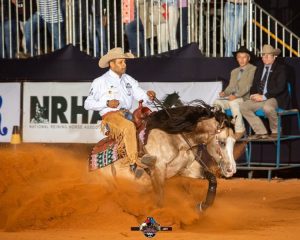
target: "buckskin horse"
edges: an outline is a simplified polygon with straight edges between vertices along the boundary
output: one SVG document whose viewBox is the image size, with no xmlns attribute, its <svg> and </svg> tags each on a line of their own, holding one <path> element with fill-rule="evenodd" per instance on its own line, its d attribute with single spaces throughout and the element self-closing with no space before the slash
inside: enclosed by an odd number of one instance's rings
<svg viewBox="0 0 300 240">
<path fill-rule="evenodd" d="M 207 179 L 209 183 L 205 201 L 197 205 L 201 211 L 206 209 L 213 204 L 216 195 L 217 181 L 216 174 L 213 170 L 216 166 L 221 174 L 225 177 L 231 177 L 236 171 L 236 164 L 233 155 L 233 150 L 235 142 L 233 128 L 230 118 L 225 115 L 222 111 L 206 104 L 202 101 L 192 105 L 176 107 L 157 111 L 150 114 L 144 106 L 139 113 L 144 113 L 142 119 L 146 126 L 142 135 L 144 139 L 143 151 L 157 158 L 149 167 L 147 173 L 143 175 L 141 179 L 135 179 L 145 185 L 151 184 L 158 197 L 158 204 L 161 204 L 164 193 L 164 186 L 165 180 L 177 175 L 186 177 Z M 122 160 L 115 161 L 118 157 L 109 166 L 100 169 L 103 174 L 114 176 L 115 179 L 134 179 L 133 175 L 129 172 L 128 167 Z M 90 157 L 90 169 L 95 169 L 99 168 L 99 153 L 101 148 L 98 143 L 95 147 Z M 110 156 L 116 156 L 112 152 L 116 145 L 107 145 L 104 148 L 111 148 Z"/>
</svg>

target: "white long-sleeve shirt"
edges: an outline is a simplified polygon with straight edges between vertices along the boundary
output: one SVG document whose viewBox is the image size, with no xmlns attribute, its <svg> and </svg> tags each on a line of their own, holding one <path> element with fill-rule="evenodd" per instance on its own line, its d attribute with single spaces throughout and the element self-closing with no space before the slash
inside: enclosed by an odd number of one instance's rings
<svg viewBox="0 0 300 240">
<path fill-rule="evenodd" d="M 91 86 L 89 95 L 85 101 L 84 106 L 85 110 L 90 110 L 99 111 L 101 116 L 109 112 L 113 111 L 117 111 L 123 108 L 128 110 L 132 108 L 132 104 L 134 99 L 138 101 L 143 100 L 145 103 L 150 104 L 149 98 L 144 90 L 140 88 L 138 82 L 133 78 L 125 73 L 121 77 L 111 70 L 109 70 L 104 74 L 94 80 Z M 115 99 L 119 101 L 119 106 L 116 108 L 109 108 L 106 101 Z"/>
</svg>

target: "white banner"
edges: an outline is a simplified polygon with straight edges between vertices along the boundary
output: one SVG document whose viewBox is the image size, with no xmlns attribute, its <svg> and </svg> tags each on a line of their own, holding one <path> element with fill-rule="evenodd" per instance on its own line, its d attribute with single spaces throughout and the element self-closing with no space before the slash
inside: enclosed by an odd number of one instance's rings
<svg viewBox="0 0 300 240">
<path fill-rule="evenodd" d="M 153 90 L 157 93 L 157 98 L 161 100 L 167 96 L 165 95 L 177 92 L 182 102 L 189 102 L 193 100 L 198 99 L 205 101 L 208 104 L 213 104 L 214 100 L 219 97 L 219 93 L 222 89 L 222 82 L 216 82 L 150 82 L 144 82 L 140 83 L 141 87 L 146 90 Z"/>
<path fill-rule="evenodd" d="M 88 94 L 91 83 L 53 83 L 24 83 L 23 114 L 23 141 L 28 142 L 45 142 L 68 143 L 95 143 L 104 137 L 100 132 L 100 122 L 98 113 L 84 110 L 84 101 Z M 140 83 L 141 87 L 146 90 L 153 89 L 157 94 L 157 99 L 163 99 L 168 94 L 178 92 L 181 101 L 186 102 L 196 99 L 200 99 L 210 104 L 216 99 L 222 87 L 222 83 L 218 82 L 208 83 L 204 82 L 178 83 L 163 83 L 156 82 L 152 83 Z M 134 107 L 136 109 L 137 103 Z"/>
<path fill-rule="evenodd" d="M 89 91 L 90 83 L 62 83 L 55 82 L 51 83 L 24 83 L 23 114 L 23 142 L 45 142 L 68 143 L 94 143 L 103 138 L 100 129 L 99 114 L 93 112 L 89 112 L 84 109 L 84 101 Z"/>
<path fill-rule="evenodd" d="M 12 130 L 14 125 L 19 126 L 20 126 L 20 88 L 21 84 L 19 83 L 0 83 L 0 142 L 10 142 L 11 138 Z"/>
</svg>

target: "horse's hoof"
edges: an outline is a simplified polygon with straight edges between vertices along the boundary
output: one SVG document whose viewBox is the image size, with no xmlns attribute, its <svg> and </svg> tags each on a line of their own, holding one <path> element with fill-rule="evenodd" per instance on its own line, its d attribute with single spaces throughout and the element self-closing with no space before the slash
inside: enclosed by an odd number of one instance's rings
<svg viewBox="0 0 300 240">
<path fill-rule="evenodd" d="M 201 213 L 205 212 L 205 211 L 207 208 L 206 204 L 202 202 L 200 204 L 199 202 L 196 206 L 197 211 L 201 212 Z"/>
</svg>

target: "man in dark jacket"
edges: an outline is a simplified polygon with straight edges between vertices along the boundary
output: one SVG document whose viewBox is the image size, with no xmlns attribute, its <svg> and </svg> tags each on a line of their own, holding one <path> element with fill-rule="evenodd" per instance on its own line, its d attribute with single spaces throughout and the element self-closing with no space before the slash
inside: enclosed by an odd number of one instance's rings
<svg viewBox="0 0 300 240">
<path fill-rule="evenodd" d="M 277 108 L 286 108 L 289 102 L 289 98 L 287 84 L 287 73 L 286 66 L 275 60 L 280 53 L 280 49 L 275 49 L 270 45 L 264 45 L 262 51 L 262 58 L 263 64 L 257 68 L 254 78 L 253 85 L 250 90 L 250 99 L 240 105 L 240 110 L 243 116 L 249 123 L 255 133 L 250 139 L 264 139 L 268 137 L 268 132 L 262 121 L 255 113 L 258 109 L 262 108 L 269 121 L 271 132 L 271 137 L 273 138 L 277 137 L 277 123 L 278 117 L 276 111 Z"/>
</svg>

